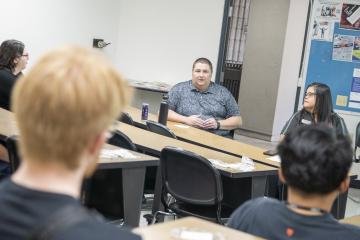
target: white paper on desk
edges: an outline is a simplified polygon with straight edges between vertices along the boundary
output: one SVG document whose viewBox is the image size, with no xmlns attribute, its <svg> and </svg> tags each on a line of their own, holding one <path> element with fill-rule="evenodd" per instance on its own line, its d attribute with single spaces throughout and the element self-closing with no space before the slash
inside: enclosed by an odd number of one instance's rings
<svg viewBox="0 0 360 240">
<path fill-rule="evenodd" d="M 125 149 L 103 149 L 100 154 L 100 158 L 111 158 L 109 159 L 119 158 L 134 159 L 138 157 L 129 151 Z"/>
<path fill-rule="evenodd" d="M 174 124 L 173 126 L 180 128 L 188 128 L 190 127 L 186 125 Z"/>
<path fill-rule="evenodd" d="M 209 232 L 204 232 L 186 231 L 182 231 L 179 237 L 180 239 L 189 240 L 212 240 L 213 238 L 213 234 Z"/>
<path fill-rule="evenodd" d="M 209 159 L 209 160 L 213 165 L 214 166 L 218 168 L 225 168 L 239 170 L 245 172 L 251 171 L 255 169 L 255 168 L 254 164 L 250 158 L 251 162 L 250 162 L 248 157 L 245 161 L 234 163 L 227 163 L 220 160 L 214 159 Z M 244 159 L 244 156 L 243 157 Z"/>
<path fill-rule="evenodd" d="M 265 159 L 267 159 L 275 162 L 279 162 L 280 164 L 281 160 L 279 155 L 274 155 L 276 156 L 272 156 Z"/>
</svg>

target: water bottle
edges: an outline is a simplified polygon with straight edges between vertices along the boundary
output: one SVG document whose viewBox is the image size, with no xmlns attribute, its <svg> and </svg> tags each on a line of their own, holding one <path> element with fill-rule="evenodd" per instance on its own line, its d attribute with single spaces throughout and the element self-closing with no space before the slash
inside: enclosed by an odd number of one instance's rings
<svg viewBox="0 0 360 240">
<path fill-rule="evenodd" d="M 168 104 L 167 99 L 168 101 L 168 96 L 165 94 L 164 93 L 161 104 L 160 105 L 159 115 L 158 118 L 158 122 L 166 126 L 167 122 L 168 114 Z"/>
<path fill-rule="evenodd" d="M 149 104 L 147 103 L 143 103 L 142 106 L 141 116 L 141 120 L 148 120 Z"/>
</svg>

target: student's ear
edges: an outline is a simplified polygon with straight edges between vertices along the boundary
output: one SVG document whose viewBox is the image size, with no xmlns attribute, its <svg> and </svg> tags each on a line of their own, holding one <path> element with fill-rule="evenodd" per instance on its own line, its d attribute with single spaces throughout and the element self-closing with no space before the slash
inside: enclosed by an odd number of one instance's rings
<svg viewBox="0 0 360 240">
<path fill-rule="evenodd" d="M 106 135 L 106 131 L 101 132 L 103 133 L 98 134 L 90 144 L 88 150 L 88 161 L 85 172 L 85 176 L 86 178 L 92 176 L 96 169 L 100 152 L 107 138 Z"/>
<path fill-rule="evenodd" d="M 278 171 L 278 175 L 280 180 L 282 184 L 286 184 L 286 181 L 281 168 L 279 168 Z"/>
<path fill-rule="evenodd" d="M 102 148 L 104 143 L 106 142 L 106 131 L 103 131 L 95 137 L 93 141 L 90 143 L 88 151 L 89 151 L 89 154 L 94 155 L 98 155 L 98 154 Z"/>
<path fill-rule="evenodd" d="M 19 61 L 19 57 L 17 57 L 13 60 L 14 64 L 17 64 Z"/>
<path fill-rule="evenodd" d="M 340 184 L 339 188 L 338 188 L 340 193 L 343 193 L 347 191 L 349 187 L 350 183 L 350 177 L 346 177 Z"/>
</svg>

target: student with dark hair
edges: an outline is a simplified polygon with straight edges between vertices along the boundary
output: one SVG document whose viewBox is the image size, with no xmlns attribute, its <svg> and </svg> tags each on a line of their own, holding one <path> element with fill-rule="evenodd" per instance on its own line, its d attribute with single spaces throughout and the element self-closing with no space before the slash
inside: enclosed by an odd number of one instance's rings
<svg viewBox="0 0 360 240">
<path fill-rule="evenodd" d="M 10 111 L 10 100 L 12 89 L 18 77 L 22 75 L 22 71 L 25 69 L 29 58 L 29 54 L 25 49 L 25 45 L 21 42 L 17 40 L 5 40 L 0 46 L 0 107 Z"/>
<path fill-rule="evenodd" d="M 336 239 L 360 239 L 360 228 L 350 225 L 340 224 L 330 213 L 334 201 L 339 194 L 347 191 L 349 184 L 348 174 L 352 163 L 352 149 L 351 144 L 347 137 L 340 135 L 336 136 L 335 131 L 324 124 L 316 126 L 301 126 L 288 133 L 278 147 L 279 154 L 281 159 L 281 167 L 279 171 L 280 180 L 288 185 L 288 202 L 283 202 L 269 198 L 260 198 L 246 202 L 234 212 L 228 224 L 229 227 L 243 231 L 269 239 L 325 239 L 329 240 Z"/>
<path fill-rule="evenodd" d="M 348 131 L 343 119 L 336 113 L 334 112 L 333 107 L 331 93 L 330 89 L 327 85 L 322 83 L 315 82 L 308 85 L 304 97 L 303 107 L 304 108 L 292 115 L 283 128 L 281 132 L 282 135 L 286 135 L 290 131 L 296 127 L 302 125 L 308 125 L 313 124 L 324 123 L 335 128 L 337 133 L 337 134 L 348 135 Z"/>
<path fill-rule="evenodd" d="M 230 130 L 238 128 L 241 124 L 241 120 L 239 107 L 231 93 L 226 88 L 211 81 L 211 78 L 213 70 L 210 60 L 206 58 L 199 58 L 194 61 L 192 68 L 192 80 L 179 83 L 172 88 L 169 93 L 169 112 L 168 119 L 172 121 L 180 122 L 188 125 L 207 130 L 222 136 L 230 136 Z"/>
<path fill-rule="evenodd" d="M 17 40 L 5 40 L 0 46 L 0 107 L 10 111 L 10 100 L 13 87 L 18 77 L 22 75 L 22 70 L 26 67 L 28 59 L 28 54 L 23 43 Z M 10 175 L 10 168 L 8 162 L 9 160 L 7 151 L 5 147 L 4 139 L 0 137 L 0 177 Z"/>
</svg>

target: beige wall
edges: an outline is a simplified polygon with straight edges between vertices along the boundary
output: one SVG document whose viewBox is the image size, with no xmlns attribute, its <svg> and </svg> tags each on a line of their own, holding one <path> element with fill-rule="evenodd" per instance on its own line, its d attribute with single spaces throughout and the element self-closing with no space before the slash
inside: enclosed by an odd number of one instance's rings
<svg viewBox="0 0 360 240">
<path fill-rule="evenodd" d="M 239 104 L 243 119 L 243 123 L 242 130 L 248 133 L 258 133 L 265 138 L 269 138 L 272 134 L 275 108 L 278 92 L 278 88 L 286 29 L 290 2 L 287 0 L 251 0 L 248 32 L 246 44 L 243 69 L 240 89 Z"/>
</svg>

